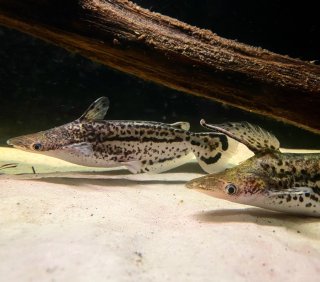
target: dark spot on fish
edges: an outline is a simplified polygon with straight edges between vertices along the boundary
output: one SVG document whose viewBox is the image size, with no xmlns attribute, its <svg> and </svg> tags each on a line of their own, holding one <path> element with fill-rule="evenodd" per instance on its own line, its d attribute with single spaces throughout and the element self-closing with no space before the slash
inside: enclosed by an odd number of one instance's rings
<svg viewBox="0 0 320 282">
<path fill-rule="evenodd" d="M 196 146 L 200 146 L 200 143 L 196 141 L 192 140 L 191 143 L 191 145 Z"/>
<path fill-rule="evenodd" d="M 261 163 L 260 165 L 264 170 L 268 170 L 270 167 L 270 165 L 266 163 Z"/>
<path fill-rule="evenodd" d="M 304 206 L 307 207 L 311 207 L 313 205 L 310 203 L 308 203 Z"/>
<path fill-rule="evenodd" d="M 300 202 L 303 202 L 304 200 L 302 196 L 300 196 L 299 199 Z"/>
<path fill-rule="evenodd" d="M 222 145 L 222 150 L 225 151 L 227 150 L 229 146 L 228 145 L 228 140 L 226 136 L 224 135 L 219 135 L 220 141 Z"/>
<path fill-rule="evenodd" d="M 318 187 L 314 187 L 313 190 L 314 192 L 320 195 L 320 188 Z"/>
<path fill-rule="evenodd" d="M 200 159 L 201 160 L 207 164 L 209 165 L 212 164 L 216 163 L 221 157 L 221 153 L 217 153 L 214 157 L 206 158 L 202 156 Z"/>
<path fill-rule="evenodd" d="M 157 162 L 162 163 L 163 163 L 167 161 L 173 160 L 175 158 L 165 158 L 161 159 Z"/>
<path fill-rule="evenodd" d="M 311 199 L 315 201 L 318 201 L 318 197 L 317 197 L 313 195 L 311 195 L 310 198 Z"/>
<path fill-rule="evenodd" d="M 314 182 L 320 181 L 320 174 L 315 174 L 314 176 L 310 177 L 310 179 L 313 183 Z"/>
</svg>

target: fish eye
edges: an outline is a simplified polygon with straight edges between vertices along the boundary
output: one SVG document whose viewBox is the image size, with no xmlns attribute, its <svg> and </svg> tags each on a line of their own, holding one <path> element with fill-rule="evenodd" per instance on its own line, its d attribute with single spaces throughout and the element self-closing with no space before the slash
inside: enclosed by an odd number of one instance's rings
<svg viewBox="0 0 320 282">
<path fill-rule="evenodd" d="M 36 151 L 40 151 L 43 147 L 41 143 L 34 143 L 32 146 L 32 148 Z"/>
<path fill-rule="evenodd" d="M 227 194 L 232 195 L 237 193 L 237 188 L 234 184 L 230 183 L 226 185 L 225 190 Z"/>
</svg>

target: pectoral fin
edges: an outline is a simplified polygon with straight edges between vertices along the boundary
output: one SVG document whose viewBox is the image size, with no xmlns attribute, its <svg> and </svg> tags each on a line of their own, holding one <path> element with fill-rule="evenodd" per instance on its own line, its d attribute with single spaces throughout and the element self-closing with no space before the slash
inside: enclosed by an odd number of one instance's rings
<svg viewBox="0 0 320 282">
<path fill-rule="evenodd" d="M 283 202 L 288 202 L 286 203 L 292 202 L 299 203 L 299 202 L 307 204 L 306 205 L 307 208 L 310 202 L 311 203 L 316 203 L 319 207 L 320 209 L 320 192 L 318 188 L 304 187 L 292 187 L 292 188 L 280 190 L 268 190 L 267 195 L 268 199 L 274 199 L 283 200 Z"/>
<path fill-rule="evenodd" d="M 292 188 L 280 190 L 269 190 L 267 191 L 263 201 L 259 204 L 257 206 L 273 210 L 290 213 L 320 217 L 320 193 L 319 188 L 305 187 L 292 187 Z"/>
<path fill-rule="evenodd" d="M 77 143 L 69 145 L 62 147 L 62 150 L 69 153 L 73 155 L 80 156 L 91 156 L 93 153 L 93 149 L 91 144 L 86 142 L 81 142 L 83 143 Z"/>
<path fill-rule="evenodd" d="M 314 193 L 314 190 L 312 188 L 308 187 L 294 187 L 290 188 L 281 190 L 274 190 L 272 189 L 268 191 L 268 196 L 272 197 L 281 196 L 281 195 L 286 196 L 290 195 L 292 196 L 296 195 L 296 196 L 309 194 Z"/>
</svg>

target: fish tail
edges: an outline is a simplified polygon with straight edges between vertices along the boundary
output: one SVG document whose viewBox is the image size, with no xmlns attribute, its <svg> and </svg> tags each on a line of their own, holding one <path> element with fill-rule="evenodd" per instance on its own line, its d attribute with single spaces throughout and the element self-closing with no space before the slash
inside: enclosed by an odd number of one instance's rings
<svg viewBox="0 0 320 282">
<path fill-rule="evenodd" d="M 237 147 L 239 143 L 236 141 L 222 134 L 218 133 L 194 133 L 190 135 L 190 139 L 191 149 L 195 156 L 198 162 L 202 169 L 208 173 L 216 173 L 222 171 L 227 168 L 231 166 L 230 160 L 232 156 L 236 151 Z"/>
</svg>

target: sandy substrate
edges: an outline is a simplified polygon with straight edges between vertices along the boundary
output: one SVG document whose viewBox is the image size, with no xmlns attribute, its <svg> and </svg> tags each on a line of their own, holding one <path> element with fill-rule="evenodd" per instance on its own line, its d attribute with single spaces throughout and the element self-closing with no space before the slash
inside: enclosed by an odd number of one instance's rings
<svg viewBox="0 0 320 282">
<path fill-rule="evenodd" d="M 19 163 L 18 167 L 0 170 L 0 220 L 0 281 L 272 281 L 319 281 L 320 269 L 320 219 L 291 216 L 223 201 L 186 188 L 184 182 L 203 174 L 196 163 L 191 163 L 167 173 L 155 175 L 133 175 L 124 170 L 92 170 L 53 159 L 0 147 L 0 166 L 7 163 Z M 242 151 L 233 162 L 249 157 L 248 151 Z"/>
</svg>

